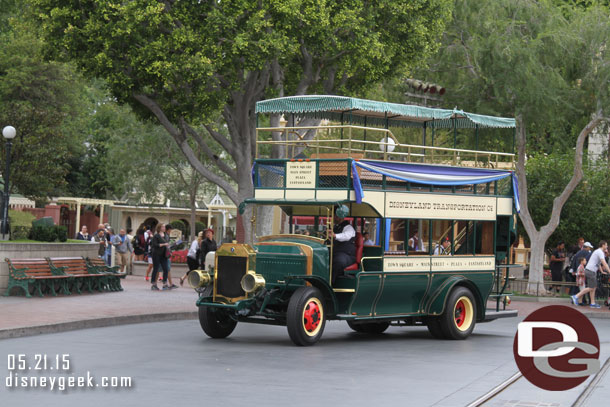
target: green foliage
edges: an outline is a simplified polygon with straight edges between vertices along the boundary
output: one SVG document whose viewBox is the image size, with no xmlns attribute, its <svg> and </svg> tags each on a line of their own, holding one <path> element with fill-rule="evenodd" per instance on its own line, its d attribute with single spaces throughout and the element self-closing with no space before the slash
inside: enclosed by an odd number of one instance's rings
<svg viewBox="0 0 610 407">
<path fill-rule="evenodd" d="M 54 221 L 52 217 L 43 217 L 39 219 L 37 219 L 32 221 L 32 225 L 35 226 L 49 226 L 49 227 L 54 225 Z"/>
<path fill-rule="evenodd" d="M 444 34 L 440 50 L 428 69 L 417 73 L 421 79 L 442 84 L 448 89 L 444 97 L 448 106 L 457 105 L 461 108 L 479 113 L 513 117 L 522 115 L 528 134 L 528 152 L 538 151 L 548 153 L 571 150 L 580 131 L 597 109 L 597 101 L 601 102 L 604 107 L 608 106 L 608 81 L 610 77 L 610 53 L 605 44 L 610 35 L 608 9 L 593 6 L 586 8 L 574 7 L 566 3 L 564 7 L 558 7 L 549 1 L 519 0 L 502 0 L 491 2 L 482 2 L 474 0 L 457 0 L 454 12 L 454 18 Z"/>
<path fill-rule="evenodd" d="M 10 228 L 10 236 L 11 240 L 27 239 L 30 233 L 32 226 L 32 221 L 37 218 L 29 212 L 25 212 L 13 210 L 9 210 Z"/>
<path fill-rule="evenodd" d="M 435 39 L 442 31 L 452 3 L 446 0 L 408 1 L 383 0 L 372 3 L 361 1 L 344 2 L 287 0 L 252 2 L 240 0 L 217 2 L 176 2 L 171 4 L 141 0 L 125 2 L 102 0 L 58 3 L 50 0 L 33 0 L 37 18 L 53 55 L 70 59 L 91 76 L 106 78 L 118 100 L 133 103 L 133 92 L 153 95 L 170 120 L 183 117 L 192 122 L 199 122 L 218 110 L 230 100 L 230 93 L 244 83 L 244 72 L 262 71 L 274 60 L 283 67 L 287 95 L 295 91 L 304 75 L 303 59 L 311 57 L 314 64 L 324 60 L 317 78 L 312 78 L 313 92 L 322 90 L 324 78 L 337 83 L 340 92 L 363 88 L 387 74 L 424 59 L 436 49 Z"/>
<path fill-rule="evenodd" d="M 56 225 L 55 227 L 55 231 L 57 238 L 58 242 L 66 242 L 68 239 L 68 232 L 67 227 L 60 225 Z"/>
<path fill-rule="evenodd" d="M 36 225 L 32 227 L 31 232 L 30 239 L 37 241 L 48 242 L 53 242 L 57 239 L 57 235 L 55 226 L 46 226 Z"/>
<path fill-rule="evenodd" d="M 392 76 L 420 63 L 437 48 L 437 40 L 449 16 L 452 4 L 451 0 L 431 0 L 409 1 L 381 0 L 374 2 L 356 0 L 347 2 L 298 0 L 272 0 L 265 2 L 234 0 L 215 2 L 188 1 L 170 2 L 143 0 L 122 1 L 97 0 L 71 1 L 31 0 L 33 21 L 40 29 L 47 45 L 47 56 L 72 62 L 90 77 L 103 78 L 119 102 L 128 103 L 144 118 L 155 117 L 188 155 L 195 144 L 199 145 L 208 159 L 205 165 L 195 152 L 189 160 L 205 178 L 220 185 L 236 204 L 252 193 L 249 177 L 254 148 L 254 103 L 262 98 L 293 94 L 322 93 L 342 94 L 364 90 L 387 76 Z M 229 135 L 221 134 L 215 125 L 221 114 Z M 226 181 L 209 167 L 218 167 L 232 182 Z M 200 134 L 204 131 L 211 135 L 211 144 Z M 214 152 L 218 146 L 225 150 L 221 155 Z"/>
<path fill-rule="evenodd" d="M 36 225 L 32 227 L 30 234 L 30 239 L 36 241 L 49 242 L 53 242 L 57 241 L 62 242 L 67 242 L 67 229 L 65 226 L 57 225 Z"/>
<path fill-rule="evenodd" d="M 20 16 L 18 14 L 0 34 L 0 41 L 3 45 L 0 49 L 0 119 L 2 126 L 12 124 L 17 129 L 17 137 L 12 141 L 10 183 L 11 191 L 16 191 L 31 198 L 42 198 L 55 194 L 66 185 L 65 177 L 68 170 L 67 160 L 80 153 L 81 147 L 81 136 L 77 129 L 83 113 L 79 91 L 81 84 L 80 79 L 69 65 L 55 62 L 44 62 L 42 54 L 42 43 L 26 25 L 17 22 Z M 0 145 L 0 158 L 3 169 L 6 155 L 5 145 L 3 141 Z"/>
<path fill-rule="evenodd" d="M 197 235 L 202 231 L 206 230 L 207 228 L 205 224 L 201 222 L 197 221 L 195 224 L 195 229 L 196 233 L 195 234 Z"/>
<path fill-rule="evenodd" d="M 547 242 L 547 248 L 555 247 L 559 240 L 565 241 L 567 245 L 575 244 L 578 237 L 582 237 L 596 246 L 599 240 L 608 239 L 608 230 L 610 230 L 610 207 L 606 204 L 610 194 L 610 173 L 606 167 L 599 167 L 591 166 L 584 169 L 584 178 L 566 203 L 562 211 L 561 222 Z M 573 167 L 573 158 L 568 153 L 547 155 L 537 154 L 529 158 L 526 166 L 528 181 L 528 190 L 529 200 L 536 204 L 530 204 L 530 210 L 534 223 L 538 225 L 547 223 L 553 206 L 553 200 L 561 191 L 570 178 Z M 524 232 L 520 224 L 520 234 Z"/>
</svg>

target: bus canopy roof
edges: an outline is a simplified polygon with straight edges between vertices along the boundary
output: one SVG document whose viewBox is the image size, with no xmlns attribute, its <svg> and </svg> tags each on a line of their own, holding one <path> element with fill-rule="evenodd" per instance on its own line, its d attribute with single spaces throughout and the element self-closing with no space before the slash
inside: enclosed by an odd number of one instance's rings
<svg viewBox="0 0 610 407">
<path fill-rule="evenodd" d="M 374 101 L 349 97 L 326 95 L 306 95 L 277 98 L 256 102 L 256 113 L 269 114 L 296 114 L 304 116 L 371 125 L 403 127 L 466 128 L 484 127 L 489 128 L 515 128 L 515 119 L 475 114 L 456 109 L 442 109 L 411 105 Z"/>
</svg>

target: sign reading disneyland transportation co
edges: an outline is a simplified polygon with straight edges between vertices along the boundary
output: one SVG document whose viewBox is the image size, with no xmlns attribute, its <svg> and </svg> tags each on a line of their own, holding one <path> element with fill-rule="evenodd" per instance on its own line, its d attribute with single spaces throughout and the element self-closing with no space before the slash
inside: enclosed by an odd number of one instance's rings
<svg viewBox="0 0 610 407">
<path fill-rule="evenodd" d="M 286 162 L 286 188 L 297 189 L 314 189 L 316 182 L 316 162 Z"/>
<path fill-rule="evenodd" d="M 424 272 L 461 271 L 486 271 L 495 269 L 495 258 L 492 256 L 439 256 L 427 257 L 410 256 L 406 257 L 385 257 L 383 268 L 384 272 Z"/>
<path fill-rule="evenodd" d="M 496 197 L 480 196 L 470 196 L 427 194 L 387 193 L 385 204 L 385 216 L 389 218 L 410 218 L 433 219 L 478 220 L 496 220 Z"/>
</svg>

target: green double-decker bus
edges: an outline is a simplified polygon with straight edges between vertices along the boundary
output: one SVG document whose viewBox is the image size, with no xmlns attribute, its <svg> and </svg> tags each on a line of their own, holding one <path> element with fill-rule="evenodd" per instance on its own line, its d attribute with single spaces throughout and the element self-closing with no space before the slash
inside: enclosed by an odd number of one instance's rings
<svg viewBox="0 0 610 407">
<path fill-rule="evenodd" d="M 208 337 L 226 338 L 240 322 L 285 325 L 295 345 L 312 345 L 322 337 L 326 320 L 345 320 L 351 329 L 366 334 L 381 334 L 391 325 L 426 325 L 434 338 L 463 339 L 469 336 L 477 323 L 517 314 L 514 310 L 487 310 L 488 300 L 504 298 L 499 270 L 508 265 L 510 248 L 514 238 L 518 200 L 514 167 L 514 119 L 478 115 L 456 110 L 438 109 L 334 96 L 295 96 L 257 102 L 257 156 L 252 171 L 254 195 L 240 204 L 240 212 L 252 208 L 252 229 L 256 231 L 256 212 L 263 210 L 273 214 L 275 234 L 251 237 L 254 244 L 228 243 L 217 249 L 213 268 L 191 272 L 190 283 L 200 294 L 197 302 L 201 326 Z M 342 270 L 332 270 L 335 243 L 331 235 L 338 215 L 349 221 L 357 235 L 350 241 L 355 247 L 355 262 Z M 265 126 L 270 115 L 282 115 L 281 127 Z M 490 151 L 504 149 L 512 152 Z"/>
</svg>

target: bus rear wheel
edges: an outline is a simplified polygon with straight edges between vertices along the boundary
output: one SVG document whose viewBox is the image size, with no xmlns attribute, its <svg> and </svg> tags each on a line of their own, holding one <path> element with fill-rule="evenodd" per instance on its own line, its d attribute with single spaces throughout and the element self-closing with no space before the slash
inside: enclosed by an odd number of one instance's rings
<svg viewBox="0 0 610 407">
<path fill-rule="evenodd" d="M 386 331 L 389 326 L 389 322 L 382 322 L 360 323 L 355 323 L 351 321 L 347 321 L 349 327 L 353 330 L 360 333 L 373 334 L 380 334 Z"/>
<path fill-rule="evenodd" d="M 476 323 L 476 303 L 473 295 L 471 291 L 464 287 L 457 287 L 451 291 L 448 299 L 444 313 L 440 316 L 440 326 L 445 338 L 449 339 L 460 340 L 467 338 L 472 332 Z"/>
</svg>

